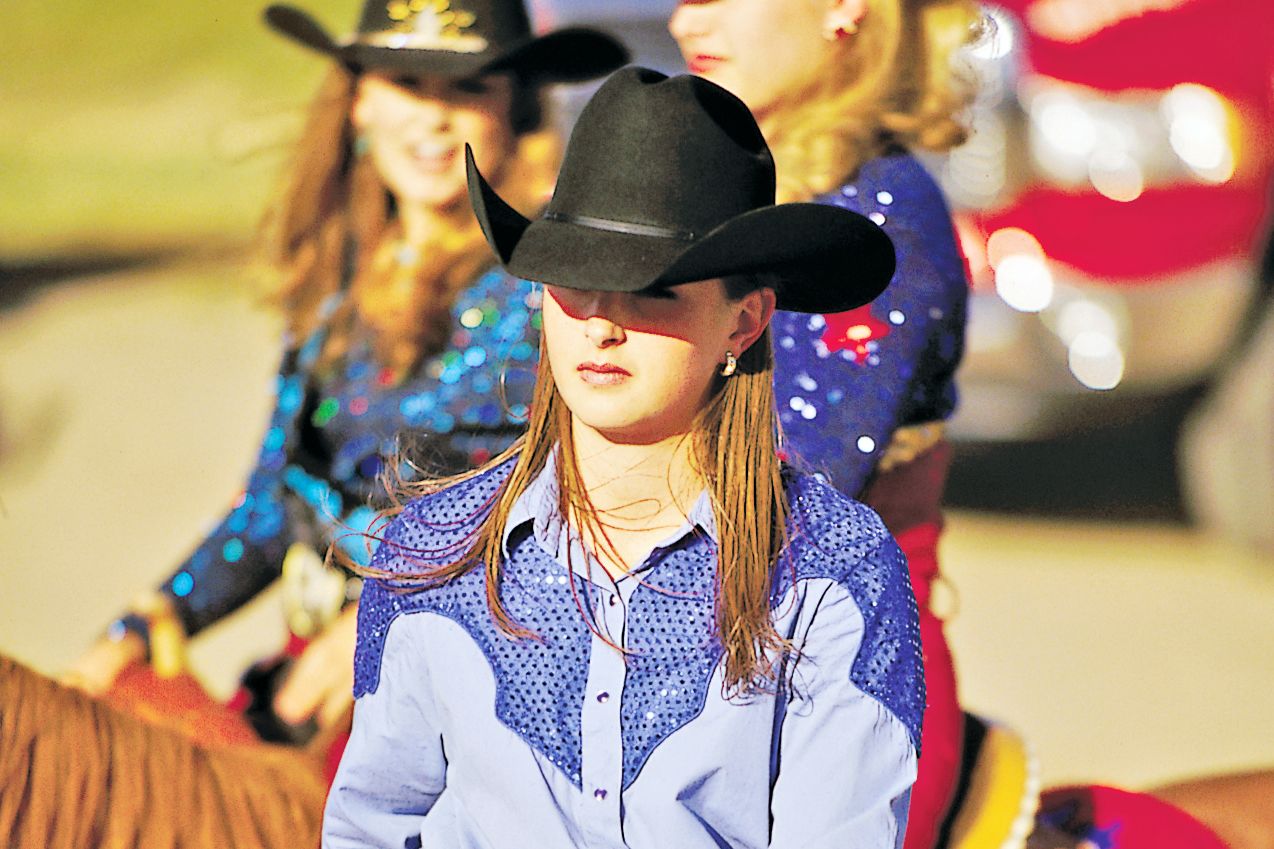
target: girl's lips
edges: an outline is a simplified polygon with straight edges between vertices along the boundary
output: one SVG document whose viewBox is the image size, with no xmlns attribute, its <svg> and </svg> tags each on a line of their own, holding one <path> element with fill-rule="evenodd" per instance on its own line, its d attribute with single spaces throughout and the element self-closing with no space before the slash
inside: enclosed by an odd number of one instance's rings
<svg viewBox="0 0 1274 849">
<path fill-rule="evenodd" d="M 442 147 L 434 145 L 421 145 L 410 149 L 409 154 L 418 167 L 427 172 L 434 173 L 443 173 L 449 171 L 458 155 L 458 151 L 454 146 Z"/>
<path fill-rule="evenodd" d="M 598 386 L 616 385 L 632 377 L 631 373 L 621 367 L 611 364 L 588 363 L 580 363 L 577 367 L 577 372 L 585 383 Z"/>
<path fill-rule="evenodd" d="M 709 72 L 714 69 L 726 60 L 722 57 L 706 54 L 697 54 L 688 60 L 688 69 L 695 74 L 701 74 Z"/>
</svg>

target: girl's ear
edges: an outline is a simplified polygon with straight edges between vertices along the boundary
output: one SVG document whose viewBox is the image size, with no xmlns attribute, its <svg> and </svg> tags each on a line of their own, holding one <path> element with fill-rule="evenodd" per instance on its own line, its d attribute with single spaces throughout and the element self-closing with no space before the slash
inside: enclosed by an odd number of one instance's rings
<svg viewBox="0 0 1274 849">
<path fill-rule="evenodd" d="M 750 291 L 739 300 L 740 310 L 735 329 L 729 337 L 730 350 L 741 353 L 747 350 L 756 342 L 770 322 L 775 311 L 776 297 L 774 290 L 767 287 Z"/>
<path fill-rule="evenodd" d="M 859 24 L 867 11 L 867 0 L 831 0 L 823 19 L 823 30 L 825 34 L 832 34 L 829 40 L 835 40 L 838 35 L 842 33 L 848 35 L 856 32 Z"/>
</svg>

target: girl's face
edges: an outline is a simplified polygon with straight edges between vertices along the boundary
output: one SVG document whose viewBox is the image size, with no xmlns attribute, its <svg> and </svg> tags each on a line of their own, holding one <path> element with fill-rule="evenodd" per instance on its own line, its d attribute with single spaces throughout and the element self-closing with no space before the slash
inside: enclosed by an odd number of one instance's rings
<svg viewBox="0 0 1274 849">
<path fill-rule="evenodd" d="M 368 145 L 367 152 L 385 183 L 400 204 L 437 210 L 451 207 L 467 198 L 464 144 L 471 143 L 483 174 L 498 176 L 500 166 L 512 149 L 513 135 L 509 119 L 512 103 L 512 82 L 508 77 L 494 75 L 462 80 L 452 80 L 368 71 L 359 78 L 352 115 L 355 127 Z"/>
<path fill-rule="evenodd" d="M 823 36 L 838 26 L 850 26 L 861 18 L 867 0 L 682 0 L 669 21 L 669 31 L 678 44 L 690 72 L 717 83 L 742 99 L 759 118 L 781 99 L 792 96 L 808 85 L 834 54 L 834 43 Z"/>
<path fill-rule="evenodd" d="M 592 429 L 614 443 L 646 444 L 688 433 L 696 416 L 710 398 L 715 376 L 724 362 L 726 350 L 739 355 L 758 339 L 773 314 L 775 298 L 772 289 L 755 290 L 735 301 L 727 299 L 723 282 L 716 280 L 674 286 L 659 293 L 594 292 L 547 285 L 543 309 L 543 335 L 556 386 L 577 424 Z"/>
</svg>

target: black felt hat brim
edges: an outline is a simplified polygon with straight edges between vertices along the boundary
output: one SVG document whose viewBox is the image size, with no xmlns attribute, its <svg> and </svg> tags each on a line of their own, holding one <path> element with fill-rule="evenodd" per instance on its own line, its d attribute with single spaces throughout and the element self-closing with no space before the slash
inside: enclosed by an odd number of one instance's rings
<svg viewBox="0 0 1274 849">
<path fill-rule="evenodd" d="M 357 69 L 388 69 L 458 79 L 505 71 L 515 72 L 525 80 L 538 83 L 575 82 L 596 78 L 626 63 L 630 57 L 625 47 L 612 37 L 596 30 L 580 27 L 565 28 L 542 36 L 532 36 L 505 46 L 498 52 L 465 53 L 407 48 L 393 48 L 355 42 L 341 44 L 309 13 L 291 5 L 276 4 L 268 7 L 263 14 L 267 24 L 278 33 L 306 47 L 329 56 Z"/>
<path fill-rule="evenodd" d="M 522 278 L 576 289 L 631 292 L 732 275 L 765 272 L 778 276 L 777 307 L 782 310 L 827 313 L 849 310 L 870 302 L 883 291 L 895 269 L 893 244 L 876 224 L 853 212 L 829 205 L 800 203 L 763 207 L 741 214 L 691 242 L 673 238 L 609 231 L 575 222 L 542 218 L 531 222 L 503 201 L 480 173 L 467 148 L 469 192 L 475 214 L 488 241 L 507 270 Z"/>
</svg>

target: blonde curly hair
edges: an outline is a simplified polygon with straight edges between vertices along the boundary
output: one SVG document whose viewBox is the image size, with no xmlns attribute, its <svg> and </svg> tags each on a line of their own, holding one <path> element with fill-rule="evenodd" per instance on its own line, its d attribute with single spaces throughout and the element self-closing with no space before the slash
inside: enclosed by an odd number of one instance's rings
<svg viewBox="0 0 1274 849">
<path fill-rule="evenodd" d="M 835 44 L 835 56 L 808 87 L 769 108 L 760 122 L 777 164 L 780 201 L 804 200 L 831 190 L 856 173 L 864 162 L 896 146 L 942 152 L 962 143 L 967 133 L 958 116 L 975 94 L 972 75 L 957 68 L 958 51 L 979 37 L 987 25 L 979 5 L 971 0 L 871 0 L 855 35 Z"/>
</svg>

